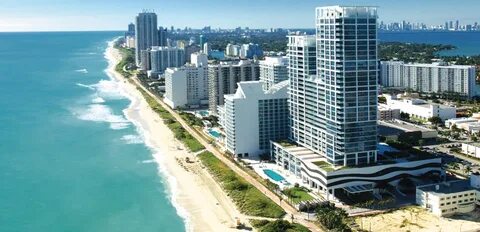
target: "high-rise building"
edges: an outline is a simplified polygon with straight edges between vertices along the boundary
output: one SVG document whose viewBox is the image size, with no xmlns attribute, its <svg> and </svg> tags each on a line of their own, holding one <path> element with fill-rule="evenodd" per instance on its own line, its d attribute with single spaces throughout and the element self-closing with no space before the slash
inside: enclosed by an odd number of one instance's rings
<svg viewBox="0 0 480 232">
<path fill-rule="evenodd" d="M 157 47 L 152 47 L 151 54 L 151 74 L 153 75 L 162 74 L 167 68 L 172 67 L 179 67 L 185 64 L 185 53 L 184 49 L 173 47 L 161 47 L 155 46 Z"/>
<path fill-rule="evenodd" d="M 206 55 L 202 53 L 196 53 L 191 55 L 192 63 L 176 68 L 168 68 L 165 72 L 165 96 L 164 101 L 172 108 L 176 108 L 180 107 L 185 108 L 193 108 L 208 104 L 208 59 Z"/>
<path fill-rule="evenodd" d="M 128 25 L 127 36 L 134 36 L 135 34 L 135 24 L 131 23 Z"/>
<path fill-rule="evenodd" d="M 351 194 L 373 191 L 377 182 L 391 182 L 407 176 L 418 176 L 434 171 L 441 174 L 441 158 L 415 160 L 397 159 L 383 153 L 379 160 L 377 154 L 377 84 L 378 74 L 377 41 L 377 12 L 375 7 L 354 7 L 332 6 L 316 8 L 316 36 L 288 36 L 289 76 L 290 85 L 288 94 L 290 131 L 288 141 L 271 141 L 271 157 L 281 170 L 289 173 L 298 179 L 298 183 L 316 191 L 325 193 L 327 201 L 338 188 Z"/>
<path fill-rule="evenodd" d="M 266 57 L 265 60 L 260 61 L 260 81 L 262 82 L 264 90 L 268 90 L 272 86 L 278 83 L 283 81 L 288 80 L 288 57 Z"/>
<path fill-rule="evenodd" d="M 238 57 L 240 54 L 240 46 L 238 45 L 232 44 L 228 44 L 226 47 L 225 54 L 226 56 L 233 57 Z"/>
<path fill-rule="evenodd" d="M 204 43 L 208 42 L 207 41 L 205 37 L 203 36 L 205 35 L 200 35 L 199 38 L 199 44 L 202 49 L 203 49 Z"/>
<path fill-rule="evenodd" d="M 258 58 L 263 56 L 263 51 L 259 45 L 257 44 L 250 43 L 248 44 L 243 44 L 240 49 L 240 54 L 238 55 L 242 58 L 252 59 L 255 57 L 257 57 Z"/>
<path fill-rule="evenodd" d="M 140 58 L 141 62 L 139 66 L 140 68 L 140 70 L 147 71 L 151 69 L 151 49 L 147 49 L 145 50 L 141 50 L 140 53 Z"/>
<path fill-rule="evenodd" d="M 158 46 L 158 42 L 157 19 L 157 15 L 152 12 L 144 12 L 139 14 L 136 18 L 135 27 L 135 38 L 136 46 L 135 44 L 136 54 L 136 63 L 138 67 L 141 62 L 141 51 L 146 50 L 154 46 Z"/>
<path fill-rule="evenodd" d="M 207 55 L 208 56 L 210 55 L 211 51 L 210 44 L 207 42 L 203 44 L 203 53 Z"/>
<path fill-rule="evenodd" d="M 201 50 L 199 46 L 194 44 L 192 44 L 185 47 L 185 52 L 186 62 L 189 63 L 191 62 L 191 55 L 195 53 L 200 52 L 200 50 Z"/>
<path fill-rule="evenodd" d="M 221 62 L 217 64 L 209 64 L 208 70 L 209 74 L 208 80 L 209 92 L 209 109 L 212 115 L 217 115 L 217 107 L 224 104 L 224 94 L 233 94 L 236 90 L 238 82 L 247 81 L 255 81 L 259 80 L 259 65 L 258 61 L 246 60 L 240 60 L 242 61 L 230 62 Z"/>
<path fill-rule="evenodd" d="M 158 41 L 158 46 L 163 46 L 161 47 L 167 46 L 167 39 L 168 35 L 167 28 L 159 27 L 158 32 L 158 37 L 159 43 Z"/>
<path fill-rule="evenodd" d="M 258 81 L 238 82 L 238 87 L 235 94 L 225 95 L 225 104 L 219 107 L 219 120 L 225 132 L 225 147 L 227 151 L 236 157 L 243 158 L 247 157 L 252 158 L 257 157 L 268 152 L 270 147 L 270 141 L 286 139 L 288 136 L 288 108 L 287 97 L 288 81 L 284 81 L 271 87 L 268 91 L 262 90 L 262 83 Z"/>
<path fill-rule="evenodd" d="M 421 64 L 407 64 L 401 61 L 383 61 L 381 64 L 381 84 L 385 87 L 399 87 L 425 93 L 451 94 L 456 93 L 462 96 L 470 98 L 476 96 L 475 84 L 476 70 L 475 66 L 463 65 L 450 65 L 447 63 Z"/>
</svg>

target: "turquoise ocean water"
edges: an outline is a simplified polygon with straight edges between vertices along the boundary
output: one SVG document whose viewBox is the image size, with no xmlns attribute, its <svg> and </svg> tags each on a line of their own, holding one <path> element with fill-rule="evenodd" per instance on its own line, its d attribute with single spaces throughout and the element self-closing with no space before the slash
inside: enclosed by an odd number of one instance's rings
<svg viewBox="0 0 480 232">
<path fill-rule="evenodd" d="M 152 151 L 144 145 L 141 137 L 134 126 L 124 116 L 122 110 L 128 107 L 130 102 L 104 72 L 107 66 L 104 54 L 108 41 L 122 34 L 114 32 L 74 32 L 70 33 L 0 33 L 0 228 L 1 232 L 26 231 L 44 232 L 87 231 L 91 232 L 126 231 L 185 231 L 184 222 L 171 203 L 165 178 L 159 172 L 158 165 L 152 161 Z"/>
</svg>

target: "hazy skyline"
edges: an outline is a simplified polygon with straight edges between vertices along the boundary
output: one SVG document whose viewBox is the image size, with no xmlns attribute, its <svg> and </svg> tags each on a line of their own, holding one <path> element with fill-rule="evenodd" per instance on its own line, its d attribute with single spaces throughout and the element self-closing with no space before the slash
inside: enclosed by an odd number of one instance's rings
<svg viewBox="0 0 480 232">
<path fill-rule="evenodd" d="M 370 5 L 379 7 L 380 21 L 388 22 L 405 20 L 437 25 L 442 24 L 447 20 L 453 20 L 458 19 L 463 24 L 480 21 L 477 10 L 480 9 L 480 0 L 464 0 L 459 3 L 443 0 L 405 0 L 401 1 L 387 0 L 347 0 L 343 1 L 321 0 L 301 0 L 295 2 L 291 0 L 266 0 L 244 1 L 222 0 L 185 0 L 181 1 L 149 0 L 124 1 L 118 0 L 1 0 L 0 7 L 0 31 L 65 31 L 88 30 L 125 30 L 128 23 L 133 22 L 136 14 L 144 9 L 154 10 L 158 15 L 159 25 L 165 26 L 201 28 L 208 25 L 214 28 L 233 28 L 238 26 L 256 28 L 274 28 L 278 27 L 289 28 L 314 28 L 314 8 L 319 6 L 336 5 Z"/>
</svg>

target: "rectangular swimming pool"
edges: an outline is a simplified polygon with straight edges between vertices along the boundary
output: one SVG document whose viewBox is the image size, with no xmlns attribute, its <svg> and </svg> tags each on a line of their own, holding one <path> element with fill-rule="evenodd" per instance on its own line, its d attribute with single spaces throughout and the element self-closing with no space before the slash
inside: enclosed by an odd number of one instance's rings
<svg viewBox="0 0 480 232">
<path fill-rule="evenodd" d="M 221 133 L 217 131 L 212 129 L 208 129 L 208 133 L 212 136 L 216 138 L 220 138 L 221 137 Z"/>
<path fill-rule="evenodd" d="M 279 174 L 273 170 L 269 169 L 263 169 L 263 172 L 271 179 L 275 181 L 280 182 L 285 180 L 284 177 Z"/>
</svg>

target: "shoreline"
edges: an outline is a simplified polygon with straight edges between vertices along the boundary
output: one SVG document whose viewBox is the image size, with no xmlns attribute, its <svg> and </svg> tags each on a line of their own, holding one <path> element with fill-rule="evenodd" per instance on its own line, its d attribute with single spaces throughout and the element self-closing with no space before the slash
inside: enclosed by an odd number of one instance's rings
<svg viewBox="0 0 480 232">
<path fill-rule="evenodd" d="M 153 159 L 157 164 L 160 177 L 166 185 L 167 196 L 176 210 L 178 215 L 184 220 L 186 231 L 233 231 L 234 223 L 238 217 L 242 222 L 246 222 L 245 218 L 239 213 L 234 204 L 203 167 L 198 159 L 179 142 L 175 139 L 173 134 L 158 115 L 152 110 L 139 91 L 119 73 L 115 71 L 115 64 L 121 60 L 121 55 L 117 49 L 113 48 L 114 43 L 110 42 L 105 54 L 108 64 L 107 75 L 116 80 L 126 96 L 131 102 L 123 112 L 127 119 L 135 125 L 137 131 L 142 137 L 146 146 L 151 149 Z M 191 163 L 185 163 L 186 156 L 197 162 Z"/>
</svg>

